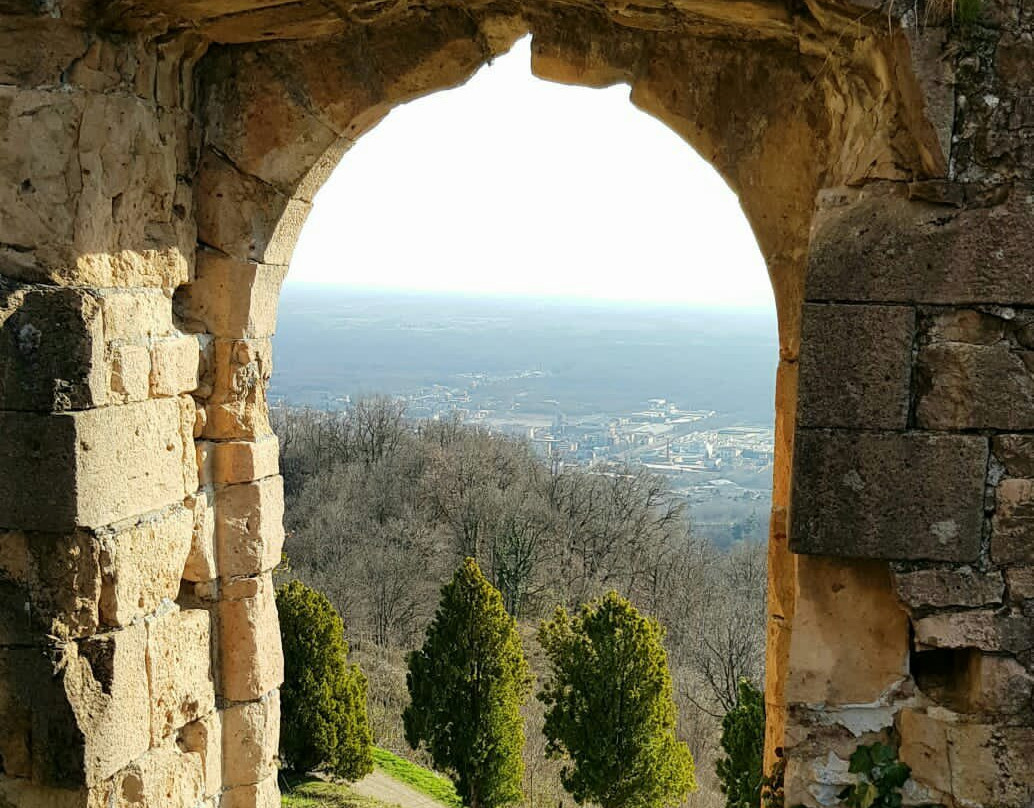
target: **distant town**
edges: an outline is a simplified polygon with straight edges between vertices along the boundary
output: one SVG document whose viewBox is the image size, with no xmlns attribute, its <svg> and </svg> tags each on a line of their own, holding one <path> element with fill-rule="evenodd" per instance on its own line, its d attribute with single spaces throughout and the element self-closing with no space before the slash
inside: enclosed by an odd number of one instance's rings
<svg viewBox="0 0 1034 808">
<path fill-rule="evenodd" d="M 493 432 L 525 437 L 542 457 L 562 469 L 565 465 L 588 466 L 603 473 L 641 466 L 666 478 L 675 496 L 683 498 L 695 516 L 694 524 L 720 541 L 747 538 L 762 531 L 771 501 L 771 482 L 775 435 L 770 425 L 733 423 L 729 417 L 715 410 L 686 408 L 666 398 L 647 398 L 641 409 L 625 412 L 567 415 L 561 401 L 533 398 L 519 383 L 543 378 L 545 371 L 529 370 L 507 374 L 457 373 L 455 385 L 435 384 L 393 397 L 406 403 L 407 416 L 414 419 L 460 418 L 463 422 Z M 346 409 L 352 397 L 345 395 L 327 401 L 331 409 Z M 494 394 L 503 383 L 510 394 L 504 398 Z M 290 402 L 281 400 L 274 405 L 290 406 Z"/>
<path fill-rule="evenodd" d="M 676 498 L 689 507 L 693 529 L 718 543 L 765 537 L 771 503 L 773 440 L 773 395 L 778 354 L 773 314 L 475 298 L 369 293 L 323 287 L 287 286 L 282 296 L 270 396 L 274 404 L 330 410 L 347 408 L 351 397 L 387 394 L 403 399 L 410 419 L 457 417 L 484 430 L 524 437 L 556 468 L 577 465 L 612 474 L 631 466 L 663 475 Z"/>
</svg>

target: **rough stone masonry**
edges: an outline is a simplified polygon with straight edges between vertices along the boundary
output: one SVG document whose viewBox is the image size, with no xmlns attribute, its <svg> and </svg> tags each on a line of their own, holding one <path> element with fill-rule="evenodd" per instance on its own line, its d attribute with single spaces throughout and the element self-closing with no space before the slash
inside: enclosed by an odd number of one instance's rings
<svg viewBox="0 0 1034 808">
<path fill-rule="evenodd" d="M 1027 808 L 1034 800 L 1034 7 L 1020 0 L 980 0 L 974 19 L 947 0 L 672 0 L 631 3 L 620 0 L 0 0 L 0 806 L 270 808 L 278 804 L 275 770 L 282 665 L 271 575 L 283 544 L 281 479 L 265 401 L 279 286 L 315 191 L 352 144 L 400 102 L 458 84 L 525 33 L 533 34 L 533 71 L 545 79 L 594 86 L 627 83 L 634 105 L 664 121 L 717 168 L 739 196 L 769 266 L 780 318 L 775 495 L 771 521 L 766 764 L 784 760 L 787 805 L 834 806 L 855 747 L 876 740 L 892 743 L 914 772 L 904 791 L 907 805 Z"/>
</svg>

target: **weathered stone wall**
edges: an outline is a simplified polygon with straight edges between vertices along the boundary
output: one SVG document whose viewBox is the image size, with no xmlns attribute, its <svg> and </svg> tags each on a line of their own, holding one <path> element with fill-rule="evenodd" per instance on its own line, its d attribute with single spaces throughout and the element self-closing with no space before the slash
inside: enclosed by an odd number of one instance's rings
<svg viewBox="0 0 1034 808">
<path fill-rule="evenodd" d="M 200 36 L 101 35 L 71 4 L 4 4 L 0 21 L 0 323 L 0 768 L 0 805 L 161 806 L 212 804 L 276 804 L 273 765 L 278 732 L 279 636 L 267 572 L 278 559 L 283 527 L 275 439 L 264 444 L 209 443 L 204 398 L 226 392 L 241 354 L 213 337 L 187 333 L 174 311 L 173 292 L 195 278 L 194 184 L 201 134 L 195 114 L 194 66 L 208 45 Z"/>
<path fill-rule="evenodd" d="M 891 739 L 914 769 L 908 802 L 1026 807 L 1031 801 L 1034 440 L 1032 241 L 1034 16 L 1016 0 L 988 0 L 978 24 L 959 28 L 933 8 L 879 9 L 862 4 L 687 0 L 658 6 L 551 2 L 450 4 L 133 0 L 104 4 L 10 0 L 0 11 L 0 468 L 0 805 L 273 807 L 281 663 L 270 572 L 283 545 L 281 480 L 265 403 L 277 298 L 296 237 L 317 189 L 351 144 L 400 102 L 460 83 L 524 32 L 533 32 L 533 70 L 546 79 L 597 86 L 626 81 L 634 104 L 668 124 L 714 164 L 738 194 L 767 260 L 779 308 L 781 353 L 776 401 L 778 447 L 770 555 L 767 759 L 786 754 L 788 804 L 833 805 L 855 745 Z"/>
<path fill-rule="evenodd" d="M 900 757 L 912 767 L 907 804 L 1028 806 L 1034 796 L 1034 618 L 1031 460 L 1034 407 L 1030 354 L 1034 216 L 1031 101 L 1034 97 L 1034 51 L 1030 10 L 1010 0 L 985 3 L 978 22 L 955 28 L 932 55 L 951 80 L 949 166 L 926 181 L 882 182 L 823 190 L 814 219 L 805 289 L 790 542 L 798 560 L 798 613 L 789 661 L 788 797 L 810 804 L 835 804 L 837 792 L 850 780 L 845 760 L 857 743 L 888 739 L 900 743 Z"/>
</svg>

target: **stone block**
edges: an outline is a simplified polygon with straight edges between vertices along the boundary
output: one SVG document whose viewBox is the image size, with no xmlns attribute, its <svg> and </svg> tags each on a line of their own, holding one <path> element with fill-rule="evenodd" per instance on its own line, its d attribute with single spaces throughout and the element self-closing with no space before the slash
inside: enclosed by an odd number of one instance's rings
<svg viewBox="0 0 1034 808">
<path fill-rule="evenodd" d="M 899 759 L 911 767 L 913 779 L 922 785 L 970 804 L 990 804 L 994 797 L 994 780 L 999 774 L 993 751 L 993 735 L 991 726 L 976 724 L 957 724 L 943 721 L 912 708 L 906 708 L 899 713 L 898 726 L 901 737 Z"/>
<path fill-rule="evenodd" d="M 12 87 L 1 87 L 0 95 L 0 154 L 4 155 L 4 175 L 10 178 L 0 189 L 0 208 L 3 212 L 2 226 L 4 247 L 0 249 L 0 274 L 32 282 L 53 282 L 62 271 L 51 273 L 51 267 L 73 267 L 76 259 L 73 243 L 78 195 L 82 188 L 81 168 L 77 158 L 77 142 L 85 99 L 79 93 L 24 90 Z"/>
<path fill-rule="evenodd" d="M 136 624 L 109 634 L 99 634 L 66 647 L 68 651 L 64 664 L 64 687 L 76 721 L 74 735 L 82 746 L 86 785 L 95 785 L 107 779 L 145 753 L 150 746 L 151 724 L 147 659 L 147 632 L 144 624 Z M 53 744 L 57 738 L 48 738 Z"/>
<path fill-rule="evenodd" d="M 271 776 L 260 783 L 233 788 L 223 793 L 220 808 L 280 808 L 281 802 L 276 776 Z"/>
<path fill-rule="evenodd" d="M 10 777 L 30 778 L 32 774 L 32 734 L 33 715 L 26 685 L 38 675 L 47 673 L 42 652 L 37 649 L 0 649 L 0 727 L 4 728 L 0 736 L 0 762 L 4 774 Z"/>
<path fill-rule="evenodd" d="M 963 648 L 972 647 L 987 651 L 997 651 L 998 647 L 994 613 L 986 610 L 971 612 L 937 614 L 917 620 L 915 626 L 916 632 L 915 639 L 917 646 L 932 648 Z"/>
<path fill-rule="evenodd" d="M 1020 663 L 1010 657 L 979 654 L 972 679 L 970 704 L 973 711 L 998 715 L 1018 716 L 1029 720 L 1034 708 L 1034 679 Z"/>
<path fill-rule="evenodd" d="M 87 721 L 84 728 L 72 708 L 61 673 L 45 649 L 38 647 L 25 646 L 16 648 L 0 648 L 0 728 L 0 752 L 6 773 L 19 777 L 31 777 L 33 782 L 55 788 L 78 789 L 86 782 L 88 764 L 87 753 L 90 733 L 96 729 L 96 724 Z"/>
<path fill-rule="evenodd" d="M 1034 612 L 1029 610 L 1025 612 L 1015 612 L 999 615 L 997 628 L 1001 649 L 1006 652 L 1021 657 L 1028 665 L 1031 661 L 1031 654 L 1034 649 Z"/>
<path fill-rule="evenodd" d="M 156 342 L 152 350 L 150 385 L 151 393 L 155 397 L 177 395 L 195 390 L 198 386 L 200 351 L 197 336 L 182 336 Z"/>
<path fill-rule="evenodd" d="M 790 527 L 791 550 L 798 553 L 852 557 L 937 560 L 974 562 L 979 554 L 983 518 L 984 486 L 988 449 L 987 440 L 976 436 L 952 435 L 862 433 L 798 428 L 796 435 Z"/>
<path fill-rule="evenodd" d="M 25 585 L 29 579 L 29 548 L 27 534 L 15 531 L 0 532 L 0 581 L 9 581 Z M 6 644 L 0 641 L 0 645 Z"/>
<path fill-rule="evenodd" d="M 186 447 L 193 465 L 193 435 L 184 434 L 179 400 L 154 400 L 126 405 L 52 415 L 0 412 L 0 432 L 5 438 L 0 445 L 0 527 L 57 532 L 80 527 L 99 527 L 183 501 Z"/>
<path fill-rule="evenodd" d="M 273 583 L 269 574 L 254 578 L 239 579 L 226 582 L 219 593 L 221 598 L 218 603 L 220 668 L 219 695 L 231 701 L 243 702 L 257 700 L 281 684 L 283 679 L 283 660 Z"/>
<path fill-rule="evenodd" d="M 246 261 L 239 261 L 208 251 L 199 253 L 196 276 L 193 282 L 180 288 L 176 294 L 177 312 L 191 330 L 209 333 L 219 338 L 240 339 L 261 339 L 270 337 L 275 333 L 277 306 L 281 287 L 288 268 L 282 265 L 258 264 Z"/>
<path fill-rule="evenodd" d="M 1004 338 L 1005 328 L 1005 321 L 1000 317 L 974 309 L 951 309 L 934 311 L 924 318 L 921 329 L 925 338 L 932 342 L 948 342 L 987 346 L 1000 342 Z"/>
<path fill-rule="evenodd" d="M 163 601 L 175 599 L 178 594 L 182 573 L 191 545 L 193 526 L 193 513 L 179 504 L 169 509 L 149 515 L 138 521 L 99 530 L 96 537 L 100 545 L 101 592 L 99 607 L 101 623 L 106 626 L 122 626 L 156 610 Z"/>
<path fill-rule="evenodd" d="M 178 596 L 181 573 L 190 546 L 193 514 L 179 505 L 165 510 L 96 530 L 76 530 L 68 534 L 0 532 L 0 580 L 14 580 L 24 594 L 25 610 L 21 601 L 15 604 L 17 614 L 0 621 L 0 625 L 25 625 L 26 612 L 32 616 L 34 633 L 67 639 L 90 635 L 101 627 L 119 627 L 153 611 L 164 600 Z M 0 626 L 0 645 L 6 630 Z"/>
<path fill-rule="evenodd" d="M 195 399 L 190 395 L 181 395 L 175 399 L 179 407 L 180 423 L 180 429 L 182 437 L 182 469 L 184 490 L 188 495 L 198 491 L 199 481 L 196 448 L 194 439 L 200 431 L 201 415 Z"/>
<path fill-rule="evenodd" d="M 248 65 L 247 80 L 240 80 L 243 65 L 230 54 L 208 67 L 212 74 L 221 74 L 226 77 L 211 84 L 209 90 L 209 108 L 218 110 L 219 114 L 211 116 L 208 129 L 209 142 L 239 170 L 276 188 L 288 196 L 293 195 L 309 168 L 341 139 L 341 134 L 322 120 L 327 111 L 318 108 L 283 66 L 263 59 Z M 330 108 L 338 107 L 354 92 L 349 81 L 339 82 L 340 94 Z M 275 130 L 279 135 L 271 139 L 267 133 Z M 319 51 L 326 52 L 322 46 L 314 45 Z M 234 78 L 228 81 L 227 70 Z"/>
<path fill-rule="evenodd" d="M 78 520 L 79 510 L 76 493 L 77 477 L 77 417 L 71 414 L 43 415 L 0 411 L 0 433 L 5 437 L 0 443 L 0 527 L 51 530 L 73 529 Z"/>
<path fill-rule="evenodd" d="M 184 751 L 196 753 L 200 756 L 204 778 L 204 796 L 210 797 L 219 793 L 223 787 L 222 764 L 222 738 L 222 711 L 214 711 L 200 719 L 183 727 L 179 733 L 178 744 Z"/>
<path fill-rule="evenodd" d="M 257 783 L 276 774 L 280 719 L 280 700 L 279 691 L 275 690 L 256 702 L 233 705 L 226 709 L 223 718 L 223 785 L 229 788 Z"/>
<path fill-rule="evenodd" d="M 1007 570 L 1005 575 L 1011 600 L 1020 601 L 1034 599 L 1034 567 L 1015 567 Z"/>
<path fill-rule="evenodd" d="M 144 341 L 169 336 L 175 332 L 172 317 L 173 306 L 171 298 L 159 289 L 104 289 L 97 292 L 103 314 L 104 336 L 105 341 Z"/>
<path fill-rule="evenodd" d="M 994 782 L 995 792 L 995 802 L 1007 808 L 1029 808 L 1034 797 L 1034 729 L 1028 727 L 996 727 L 997 755 L 999 774 Z"/>
<path fill-rule="evenodd" d="M 40 785 L 15 777 L 0 777 L 0 804 L 7 804 L 21 808 L 95 808 L 90 803 L 86 789 L 59 789 Z"/>
<path fill-rule="evenodd" d="M 894 597 L 887 564 L 876 561 L 854 561 L 802 556 L 798 561 L 798 600 L 791 639 L 785 699 L 791 704 L 847 705 L 876 703 L 887 690 L 907 676 L 909 632 L 907 615 Z"/>
<path fill-rule="evenodd" d="M 206 406 L 207 418 L 202 433 L 203 438 L 222 440 L 253 440 L 273 434 L 268 419 L 266 391 L 272 371 L 272 348 L 270 340 L 216 340 L 212 348 L 205 381 L 210 382 L 212 391 Z"/>
<path fill-rule="evenodd" d="M 212 652 L 211 643 L 210 614 L 201 608 L 183 611 L 171 610 L 148 619 L 148 673 L 150 680 L 151 708 L 151 745 L 157 745 L 187 724 L 197 720 L 215 709 L 215 697 L 211 661 Z"/>
<path fill-rule="evenodd" d="M 182 418 L 182 406 L 180 400 L 154 400 L 120 407 L 110 407 L 76 414 L 76 521 L 83 526 L 103 526 L 131 516 L 156 510 L 183 500 L 185 494 L 194 489 L 185 488 L 185 458 L 189 457 L 193 466 L 192 423 L 185 428 Z"/>
<path fill-rule="evenodd" d="M 991 553 L 992 558 L 996 564 L 1034 563 L 1034 479 L 1016 479 L 1003 479 L 996 489 L 996 508 L 992 520 Z"/>
<path fill-rule="evenodd" d="M 100 545 L 88 531 L 74 531 L 69 534 L 28 534 L 16 532 L 0 533 L 0 645 L 34 645 L 40 637 L 51 636 L 64 640 L 88 635 L 96 632 L 99 622 L 98 604 L 102 589 Z"/>
<path fill-rule="evenodd" d="M 1003 464 L 1007 476 L 1034 479 L 1034 436 L 1028 435 L 997 435 L 992 438 L 992 451 L 997 460 Z"/>
<path fill-rule="evenodd" d="M 46 16 L 14 18 L 12 14 L 0 23 L 0 83 L 33 87 L 40 85 L 59 84 L 66 69 L 82 56 L 87 44 L 87 38 L 85 32 L 67 21 Z"/>
<path fill-rule="evenodd" d="M 201 441 L 197 442 L 198 464 L 201 484 L 237 484 L 272 476 L 279 473 L 279 443 L 275 434 L 253 441 Z"/>
<path fill-rule="evenodd" d="M 159 748 L 152 750 L 119 773 L 105 789 L 107 796 L 104 808 L 142 808 L 154 806 L 164 808 L 195 808 L 203 797 L 204 781 L 200 757 L 197 753 L 183 752 L 174 748 Z"/>
<path fill-rule="evenodd" d="M 128 344 L 115 346 L 111 350 L 112 357 L 110 390 L 112 402 L 127 403 L 146 400 L 150 393 L 151 357 L 150 351 L 145 346 Z"/>
<path fill-rule="evenodd" d="M 6 282 L 0 277 L 0 409 L 49 412 L 88 408 L 105 404 L 107 396 L 107 367 L 105 361 L 101 308 L 95 296 L 83 290 L 27 286 Z"/>
<path fill-rule="evenodd" d="M 283 482 L 281 477 L 275 476 L 254 482 L 218 487 L 215 492 L 215 505 L 217 516 L 215 529 L 218 565 L 220 577 L 251 575 L 270 570 L 280 562 L 284 539 L 283 520 L 284 513 Z"/>
<path fill-rule="evenodd" d="M 916 422 L 920 428 L 952 430 L 975 429 L 1022 430 L 1034 428 L 1034 352 L 1013 350 L 1006 344 L 986 346 L 957 343 L 941 343 L 925 346 L 919 351 L 917 365 Z"/>
<path fill-rule="evenodd" d="M 805 304 L 802 325 L 798 410 L 798 424 L 810 427 L 838 427 L 862 429 L 904 429 L 908 421 L 912 352 L 915 329 L 915 311 L 910 307 L 890 306 Z"/>
<path fill-rule="evenodd" d="M 188 166 L 178 164 L 179 150 L 188 137 L 189 117 L 158 114 L 154 106 L 130 93 L 86 93 L 66 87 L 34 91 L 1 87 L 0 150 L 6 157 L 5 170 L 12 179 L 0 191 L 0 208 L 3 212 L 4 247 L 0 249 L 0 272 L 20 280 L 66 286 L 174 288 L 186 281 L 196 239 L 189 217 L 176 215 L 177 176 L 188 173 Z"/>
<path fill-rule="evenodd" d="M 211 493 L 207 491 L 199 491 L 194 497 L 188 498 L 187 503 L 193 514 L 193 523 L 191 547 L 182 575 L 184 580 L 195 582 L 212 580 L 217 577 L 215 538 L 215 511 L 210 502 Z"/>
<path fill-rule="evenodd" d="M 862 302 L 905 302 L 939 304 L 1034 304 L 1034 267 L 1029 258 L 1034 252 L 1034 212 L 1030 188 L 1016 184 L 1001 205 L 960 209 L 907 199 L 907 189 L 897 184 L 875 184 L 829 196 L 826 206 L 815 215 L 806 282 L 807 300 L 850 300 Z"/>
<path fill-rule="evenodd" d="M 1001 615 L 989 610 L 971 610 L 962 612 L 937 613 L 914 621 L 915 643 L 920 648 L 972 648 L 987 652 L 1003 651 L 1017 653 L 1027 651 L 1034 646 L 1034 618 L 1027 618 L 1021 615 Z"/>
<path fill-rule="evenodd" d="M 1003 601 L 1005 586 L 1000 572 L 985 574 L 966 566 L 952 569 L 931 569 L 894 573 L 893 578 L 898 597 L 911 609 L 933 609 L 951 607 L 975 607 L 999 604 Z"/>
</svg>

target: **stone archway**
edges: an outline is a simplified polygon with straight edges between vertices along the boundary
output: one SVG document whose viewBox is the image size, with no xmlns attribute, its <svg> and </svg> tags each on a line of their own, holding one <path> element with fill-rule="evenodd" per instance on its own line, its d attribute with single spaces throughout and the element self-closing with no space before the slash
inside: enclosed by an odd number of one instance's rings
<svg viewBox="0 0 1034 808">
<path fill-rule="evenodd" d="M 1017 1 L 997 0 L 977 26 L 954 34 L 933 9 L 885 12 L 860 4 L 689 0 L 669 5 L 524 3 L 413 6 L 397 3 L 122 0 L 101 14 L 75 1 L 38 6 L 16 0 L 3 18 L 1 165 L 5 166 L 0 240 L 0 602 L 10 617 L 0 641 L 1 799 L 16 805 L 274 805 L 280 657 L 270 577 L 283 541 L 276 447 L 264 406 L 276 299 L 296 235 L 316 189 L 351 143 L 399 102 L 457 84 L 528 30 L 533 34 L 534 72 L 545 78 L 594 86 L 627 81 L 635 104 L 666 122 L 715 165 L 738 194 L 769 265 L 780 317 L 776 474 L 770 550 L 767 760 L 785 749 L 789 803 L 834 804 L 855 745 L 893 736 L 913 770 L 912 801 L 1020 806 L 1030 799 L 1032 563 L 1029 520 L 1034 385 L 1026 364 L 1031 300 L 1031 19 Z"/>
</svg>

